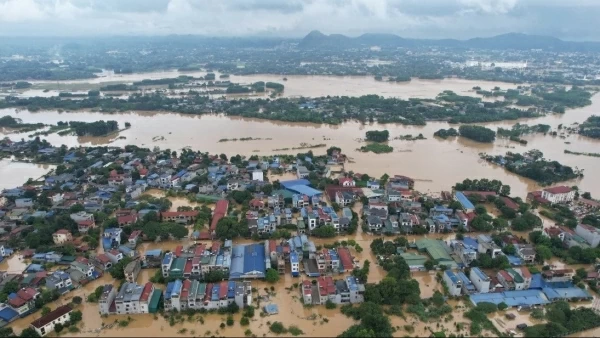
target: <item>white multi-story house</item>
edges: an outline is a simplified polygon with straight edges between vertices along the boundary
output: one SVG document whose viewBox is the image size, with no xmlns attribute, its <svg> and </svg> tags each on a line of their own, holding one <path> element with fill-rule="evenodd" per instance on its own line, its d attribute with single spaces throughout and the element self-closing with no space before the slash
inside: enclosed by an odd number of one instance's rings
<svg viewBox="0 0 600 338">
<path fill-rule="evenodd" d="M 565 203 L 573 201 L 575 195 L 575 191 L 569 187 L 565 186 L 558 186 L 556 187 L 549 188 L 542 190 L 541 197 L 553 203 Z"/>
<path fill-rule="evenodd" d="M 597 247 L 600 242 L 600 230 L 592 226 L 584 224 L 578 224 L 575 229 L 575 233 L 580 236 L 592 247 Z"/>
<path fill-rule="evenodd" d="M 479 293 L 488 293 L 490 290 L 490 283 L 491 281 L 489 277 L 482 271 L 477 267 L 472 267 L 470 273 L 469 279 L 470 277 L 470 279 L 477 289 Z"/>
<path fill-rule="evenodd" d="M 65 229 L 60 229 L 53 233 L 53 240 L 56 245 L 59 245 L 73 240 L 71 232 Z"/>
<path fill-rule="evenodd" d="M 70 321 L 70 314 L 73 310 L 70 305 L 64 305 L 59 307 L 38 319 L 33 321 L 30 326 L 42 337 L 47 335 L 48 333 L 53 332 L 56 324 L 63 324 L 68 321 Z"/>
<path fill-rule="evenodd" d="M 462 282 L 452 271 L 448 270 L 445 270 L 443 276 L 443 280 L 445 283 L 448 289 L 449 294 L 456 297 L 461 295 L 462 287 Z"/>
</svg>

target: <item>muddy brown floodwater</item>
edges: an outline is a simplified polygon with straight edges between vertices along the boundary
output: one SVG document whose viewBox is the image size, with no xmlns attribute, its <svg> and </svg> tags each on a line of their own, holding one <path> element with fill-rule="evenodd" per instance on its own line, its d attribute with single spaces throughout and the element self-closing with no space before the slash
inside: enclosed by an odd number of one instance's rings
<svg viewBox="0 0 600 338">
<path fill-rule="evenodd" d="M 283 83 L 285 87 L 282 97 L 318 97 L 330 95 L 349 96 L 357 96 L 371 94 L 376 94 L 381 96 L 407 98 L 432 98 L 446 90 L 451 90 L 462 95 L 476 95 L 473 87 L 478 86 L 485 90 L 490 90 L 495 87 L 506 89 L 515 89 L 517 85 L 509 83 L 486 81 L 476 81 L 451 78 L 440 80 L 433 80 L 413 79 L 409 82 L 397 82 L 376 81 L 373 76 L 327 76 L 317 75 L 313 76 L 291 75 L 255 74 L 257 75 L 231 75 L 229 79 L 232 83 L 249 84 L 259 81 Z M 72 80 L 54 82 L 50 81 L 31 81 L 35 84 L 51 91 L 44 93 L 38 88 L 23 91 L 22 96 L 47 96 L 58 95 L 59 91 L 88 89 L 99 84 L 114 83 L 130 83 L 147 79 L 174 78 L 183 75 L 198 77 L 206 75 L 206 71 L 188 72 L 179 72 L 175 70 L 129 74 L 115 74 L 111 71 L 103 73 L 100 77 L 94 79 Z M 217 80 L 222 73 L 215 72 Z M 285 76 L 288 81 L 282 81 Z"/>
<path fill-rule="evenodd" d="M 217 153 L 250 155 L 269 155 L 277 153 L 296 153 L 307 150 L 291 150 L 302 143 L 340 146 L 352 161 L 346 165 L 348 170 L 378 176 L 385 173 L 409 175 L 417 180 L 416 190 L 433 193 L 450 189 L 453 184 L 466 178 L 481 178 L 498 179 L 511 186 L 513 195 L 524 198 L 527 192 L 540 187 L 533 181 L 510 173 L 500 167 L 486 163 L 479 158 L 478 153 L 502 154 L 509 150 L 521 152 L 533 149 L 540 149 L 546 157 L 570 166 L 586 169 L 584 179 L 563 183 L 569 185 L 579 185 L 583 191 L 590 191 L 594 195 L 600 195 L 600 176 L 594 173 L 600 162 L 600 158 L 565 154 L 564 149 L 580 152 L 598 152 L 600 141 L 576 135 L 569 136 L 565 139 L 538 134 L 523 136 L 529 143 L 525 146 L 503 139 L 498 140 L 492 144 L 484 144 L 461 138 L 442 140 L 432 136 L 437 129 L 450 127 L 446 122 L 431 122 L 424 126 L 385 125 L 350 122 L 334 126 L 303 123 L 290 123 L 210 115 L 199 116 L 164 113 L 134 112 L 114 114 L 103 114 L 91 112 L 60 113 L 55 111 L 33 112 L 5 109 L 0 111 L 0 115 L 10 115 L 20 118 L 25 122 L 41 122 L 51 124 L 61 121 L 94 121 L 100 119 L 116 120 L 122 125 L 126 122 L 132 123 L 132 127 L 110 138 L 103 138 L 50 135 L 45 139 L 54 144 L 65 144 L 69 146 L 110 144 L 116 146 L 132 144 L 151 148 L 155 146 L 177 150 L 187 147 Z M 388 143 L 394 147 L 394 152 L 389 154 L 362 153 L 356 150 L 362 144 L 356 140 L 363 137 L 366 131 L 386 128 L 392 136 L 421 133 L 428 139 L 416 141 L 393 140 Z M 575 122 L 581 122 L 598 111 L 600 107 L 600 95 L 594 95 L 591 106 L 568 111 L 564 114 L 520 121 L 524 123 L 546 123 L 555 128 L 560 124 L 569 125 Z M 258 135 L 272 140 L 261 140 L 229 142 L 217 142 L 224 138 L 254 137 Z M 0 178 L 0 185 L 15 185 L 22 181 L 11 175 Z M 486 124 L 490 128 L 509 127 L 517 121 L 506 121 Z M 18 140 L 27 136 L 23 134 L 7 134 L 11 139 Z M 317 154 L 325 153 L 326 147 L 312 149 Z M 274 151 L 287 147 L 288 151 Z M 122 135 L 126 139 L 115 139 Z"/>
</svg>

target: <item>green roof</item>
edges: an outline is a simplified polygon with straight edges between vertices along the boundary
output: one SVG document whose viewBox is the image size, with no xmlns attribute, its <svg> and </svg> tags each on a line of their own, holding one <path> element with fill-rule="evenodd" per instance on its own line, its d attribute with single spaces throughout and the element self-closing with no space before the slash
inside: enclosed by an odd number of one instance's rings
<svg viewBox="0 0 600 338">
<path fill-rule="evenodd" d="M 430 239 L 421 239 L 416 241 L 417 248 L 421 251 L 426 251 L 432 258 L 434 260 L 438 262 L 443 261 L 453 261 L 453 260 L 445 249 L 442 241 Z"/>
<path fill-rule="evenodd" d="M 66 256 L 66 255 L 61 257 L 61 261 L 66 262 L 73 262 L 77 259 L 76 258 L 75 256 Z"/>
<path fill-rule="evenodd" d="M 513 269 L 512 268 L 510 269 L 505 270 L 512 276 L 515 283 L 524 283 L 524 280 L 520 274 Z"/>
<path fill-rule="evenodd" d="M 283 195 L 284 198 L 292 198 L 293 194 L 291 191 L 280 189 L 282 190 L 276 190 L 272 192 L 272 195 L 276 194 L 280 194 Z"/>
<path fill-rule="evenodd" d="M 406 261 L 406 263 L 410 266 L 419 266 L 424 265 L 424 264 L 428 259 L 426 256 L 412 253 L 403 253 L 399 255 Z"/>
<path fill-rule="evenodd" d="M 186 261 L 184 258 L 175 258 L 171 266 L 170 273 L 173 274 L 173 273 L 180 274 L 181 274 L 182 276 Z"/>
<path fill-rule="evenodd" d="M 162 290 L 155 288 L 149 303 L 149 312 L 152 313 L 156 313 L 158 309 L 159 302 L 162 295 Z"/>
</svg>

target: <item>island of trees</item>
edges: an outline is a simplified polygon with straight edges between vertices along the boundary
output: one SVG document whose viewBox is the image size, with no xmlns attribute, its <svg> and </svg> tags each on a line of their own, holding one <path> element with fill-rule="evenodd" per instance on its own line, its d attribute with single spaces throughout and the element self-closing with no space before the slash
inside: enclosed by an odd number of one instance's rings
<svg viewBox="0 0 600 338">
<path fill-rule="evenodd" d="M 384 130 L 380 131 L 367 131 L 366 134 L 366 139 L 367 141 L 378 142 L 387 142 L 389 139 L 389 131 L 387 130 Z"/>
<path fill-rule="evenodd" d="M 600 116 L 597 116 L 593 115 L 595 116 L 590 116 L 585 122 L 580 125 L 578 133 L 581 135 L 597 139 L 600 139 Z"/>
<path fill-rule="evenodd" d="M 460 136 L 479 142 L 486 143 L 493 143 L 496 137 L 496 133 L 492 130 L 488 128 L 482 126 L 472 125 L 461 125 L 459 129 Z"/>
<path fill-rule="evenodd" d="M 454 128 L 450 128 L 448 129 L 441 129 L 435 132 L 434 135 L 435 137 L 439 137 L 445 139 L 449 137 L 454 137 L 459 136 L 459 135 L 458 131 Z"/>
<path fill-rule="evenodd" d="M 583 170 L 575 170 L 569 166 L 563 165 L 556 161 L 547 160 L 543 157 L 543 153 L 538 150 L 532 150 L 523 154 L 507 152 L 505 156 L 499 155 L 495 156 L 483 154 L 480 156 L 487 161 L 493 163 L 503 166 L 509 171 L 524 177 L 529 178 L 543 185 L 550 185 L 555 183 L 583 177 Z"/>
</svg>

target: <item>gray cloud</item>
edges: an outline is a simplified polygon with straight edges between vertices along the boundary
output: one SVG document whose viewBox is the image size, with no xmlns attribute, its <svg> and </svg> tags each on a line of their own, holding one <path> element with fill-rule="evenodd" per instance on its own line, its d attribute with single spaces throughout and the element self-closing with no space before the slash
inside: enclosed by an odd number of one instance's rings
<svg viewBox="0 0 600 338">
<path fill-rule="evenodd" d="M 302 36 L 315 28 L 326 33 L 356 35 L 368 32 L 392 33 L 407 37 L 424 38 L 466 38 L 516 32 L 551 35 L 574 40 L 600 40 L 600 33 L 595 26 L 595 22 L 600 15 L 600 1 L 596 0 L 0 0 L 0 35 L 31 35 L 35 36 L 54 35 L 144 35 L 193 34 L 227 36 L 267 35 L 278 36 Z"/>
</svg>

